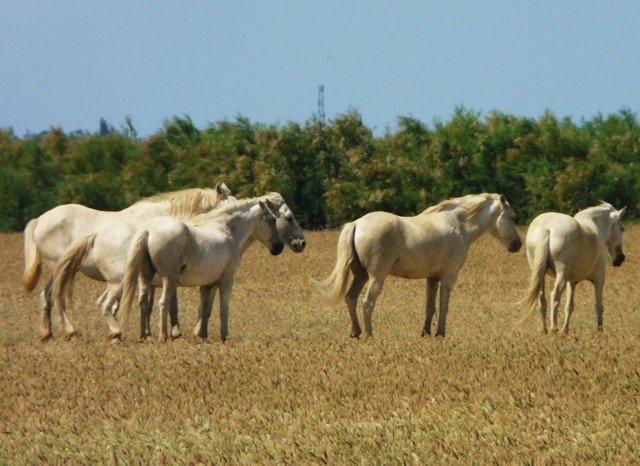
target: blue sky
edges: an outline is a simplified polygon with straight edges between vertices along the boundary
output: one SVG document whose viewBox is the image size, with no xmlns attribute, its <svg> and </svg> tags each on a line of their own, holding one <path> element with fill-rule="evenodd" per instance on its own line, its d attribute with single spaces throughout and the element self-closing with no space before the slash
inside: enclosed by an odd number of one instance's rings
<svg viewBox="0 0 640 466">
<path fill-rule="evenodd" d="M 412 116 L 430 125 L 435 119 L 447 121 L 458 105 L 485 114 L 493 110 L 537 119 L 547 108 L 560 117 L 570 116 L 576 120 L 616 112 L 624 107 L 640 112 L 640 0 L 444 1 L 280 1 L 46 0 L 0 0 L 2 23 L 0 30 L 0 127 L 12 127 L 18 136 L 60 125 L 66 132 L 81 129 L 97 132 L 100 118 L 119 129 L 129 115 L 140 136 L 155 133 L 170 117 L 189 115 L 199 129 L 212 122 L 244 116 L 254 122 L 268 124 L 304 123 L 317 112 L 318 86 L 325 85 L 325 115 L 330 119 L 354 108 L 378 135 L 395 128 L 399 116 Z"/>
</svg>

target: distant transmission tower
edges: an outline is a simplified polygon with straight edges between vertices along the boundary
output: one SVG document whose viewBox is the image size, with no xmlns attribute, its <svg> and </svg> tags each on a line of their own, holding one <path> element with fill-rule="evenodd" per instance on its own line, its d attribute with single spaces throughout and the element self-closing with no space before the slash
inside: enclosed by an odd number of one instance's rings
<svg viewBox="0 0 640 466">
<path fill-rule="evenodd" d="M 318 91 L 318 116 L 321 121 L 325 121 L 324 97 L 324 85 L 320 85 Z"/>
</svg>

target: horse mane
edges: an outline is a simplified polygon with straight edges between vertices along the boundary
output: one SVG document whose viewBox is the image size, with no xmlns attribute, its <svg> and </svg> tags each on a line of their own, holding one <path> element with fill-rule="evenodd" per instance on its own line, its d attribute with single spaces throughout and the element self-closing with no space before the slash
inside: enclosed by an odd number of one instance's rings
<svg viewBox="0 0 640 466">
<path fill-rule="evenodd" d="M 601 202 L 599 205 L 586 208 L 578 212 L 574 215 L 574 219 L 579 216 L 584 216 L 592 214 L 605 213 L 610 213 L 616 210 L 612 205 L 604 201 L 599 201 Z"/>
<path fill-rule="evenodd" d="M 220 204 L 220 198 L 216 189 L 204 188 L 189 188 L 189 189 L 160 193 L 146 197 L 136 202 L 135 204 L 169 202 L 171 210 L 169 215 L 180 218 L 188 218 L 200 212 L 211 210 Z"/>
<path fill-rule="evenodd" d="M 419 215 L 426 215 L 445 211 L 449 211 L 460 207 L 465 213 L 465 221 L 471 220 L 477 216 L 486 206 L 488 204 L 500 199 L 499 194 L 489 193 L 483 193 L 479 194 L 473 194 L 455 198 L 450 198 L 426 209 Z"/>
<path fill-rule="evenodd" d="M 276 192 L 271 192 L 261 196 L 247 199 L 243 199 L 232 201 L 228 201 L 217 206 L 217 207 L 210 211 L 194 215 L 188 218 L 189 222 L 195 225 L 200 225 L 206 222 L 224 220 L 236 212 L 242 210 L 246 207 L 253 207 L 260 201 L 268 201 L 279 206 L 283 204 L 284 200 L 281 194 Z"/>
</svg>

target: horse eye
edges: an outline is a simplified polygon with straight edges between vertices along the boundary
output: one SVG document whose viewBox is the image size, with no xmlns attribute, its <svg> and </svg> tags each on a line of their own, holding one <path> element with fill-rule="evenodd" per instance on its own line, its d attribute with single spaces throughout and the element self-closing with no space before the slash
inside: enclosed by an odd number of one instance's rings
<svg viewBox="0 0 640 466">
<path fill-rule="evenodd" d="M 289 215 L 288 214 L 285 218 L 288 223 L 292 223 L 293 221 L 293 216 Z"/>
</svg>

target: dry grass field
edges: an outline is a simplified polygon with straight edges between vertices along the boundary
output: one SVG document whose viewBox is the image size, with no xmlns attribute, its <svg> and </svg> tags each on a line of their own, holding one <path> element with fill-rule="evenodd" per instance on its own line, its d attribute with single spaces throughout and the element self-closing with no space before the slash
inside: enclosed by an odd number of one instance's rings
<svg viewBox="0 0 640 466">
<path fill-rule="evenodd" d="M 522 298 L 529 279 L 525 253 L 509 254 L 489 236 L 474 244 L 451 300 L 446 339 L 420 337 L 424 316 L 424 282 L 389 278 L 374 313 L 374 339 L 352 340 L 345 306 L 327 307 L 307 277 L 324 278 L 333 266 L 338 231 L 307 232 L 308 250 L 295 256 L 290 250 L 275 258 L 257 243 L 244 256 L 231 300 L 230 339 L 225 345 L 217 339 L 218 319 L 212 319 L 209 342 L 197 343 L 188 336 L 166 344 L 137 342 L 137 315 L 130 320 L 124 342 L 112 344 L 106 340 L 107 330 L 94 304 L 103 287 L 83 277 L 78 282 L 71 316 L 82 337 L 69 343 L 62 339 L 59 317 L 54 316 L 54 341 L 40 343 L 38 295 L 24 292 L 19 283 L 22 267 L 22 234 L 0 234 L 0 392 L 0 464 L 316 464 L 466 464 L 517 463 L 523 464 L 582 463 L 630 464 L 640 462 L 640 226 L 628 226 L 625 238 L 626 263 L 620 268 L 608 267 L 605 291 L 605 333 L 597 334 L 591 284 L 580 284 L 569 336 L 540 335 L 538 320 L 520 331 L 515 325 L 523 309 L 512 304 Z M 197 291 L 181 289 L 179 295 L 183 333 L 190 335 L 196 321 Z"/>
</svg>

